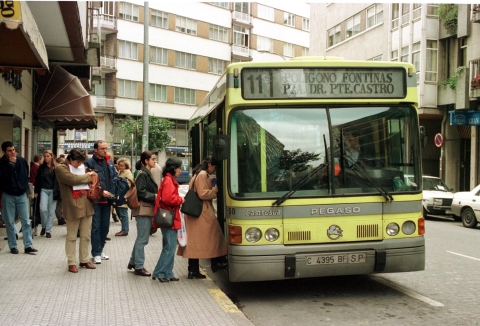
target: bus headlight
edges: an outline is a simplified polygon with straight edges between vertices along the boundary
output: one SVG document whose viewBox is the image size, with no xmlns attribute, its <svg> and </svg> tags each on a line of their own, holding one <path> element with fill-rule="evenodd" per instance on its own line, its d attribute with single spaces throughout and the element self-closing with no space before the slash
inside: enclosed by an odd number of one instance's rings
<svg viewBox="0 0 480 326">
<path fill-rule="evenodd" d="M 386 228 L 386 233 L 391 236 L 393 236 L 397 235 L 400 229 L 398 224 L 393 222 L 391 223 L 389 223 Z"/>
<path fill-rule="evenodd" d="M 279 231 L 277 229 L 273 228 L 269 228 L 265 233 L 265 239 L 270 242 L 276 241 L 278 239 L 279 235 Z"/>
<path fill-rule="evenodd" d="M 246 240 L 253 243 L 258 242 L 261 238 L 262 234 L 261 230 L 255 227 L 251 228 L 250 228 L 246 231 L 245 236 Z"/>
<path fill-rule="evenodd" d="M 415 232 L 416 228 L 416 226 L 414 222 L 412 221 L 407 221 L 403 223 L 402 228 L 402 232 L 407 235 L 413 234 Z"/>
</svg>

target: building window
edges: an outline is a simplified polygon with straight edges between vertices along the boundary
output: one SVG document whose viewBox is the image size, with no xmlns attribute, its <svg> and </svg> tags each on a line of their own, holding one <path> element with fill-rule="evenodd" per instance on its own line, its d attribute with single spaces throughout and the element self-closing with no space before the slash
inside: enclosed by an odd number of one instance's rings
<svg viewBox="0 0 480 326">
<path fill-rule="evenodd" d="M 377 55 L 379 56 L 376 56 L 367 60 L 368 61 L 383 61 L 383 56 L 381 55 Z"/>
<path fill-rule="evenodd" d="M 128 80 L 118 79 L 118 96 L 121 97 L 137 99 L 137 84 L 139 84 L 135 81 Z"/>
<path fill-rule="evenodd" d="M 414 20 L 414 21 L 420 18 L 421 18 L 421 3 L 414 3 L 413 6 L 413 16 L 412 20 Z"/>
<path fill-rule="evenodd" d="M 393 29 L 398 28 L 399 24 L 399 3 L 394 3 L 390 6 L 392 6 L 392 24 L 391 28 Z"/>
<path fill-rule="evenodd" d="M 121 2 L 120 5 L 119 11 L 119 15 L 120 19 L 122 19 L 137 22 L 139 21 L 139 9 L 138 5 L 136 5 L 129 3 Z"/>
<path fill-rule="evenodd" d="M 270 7 L 265 6 L 260 4 L 259 3 L 257 8 L 258 10 L 258 17 L 264 19 L 272 21 L 274 21 L 274 9 Z"/>
<path fill-rule="evenodd" d="M 367 29 L 383 22 L 383 4 L 375 4 L 367 9 Z"/>
<path fill-rule="evenodd" d="M 168 20 L 169 14 L 164 12 L 156 10 L 152 10 L 151 17 L 151 25 L 157 27 L 168 29 L 169 25 Z"/>
<path fill-rule="evenodd" d="M 438 54 L 438 50 L 437 41 L 435 40 L 427 40 L 426 43 L 426 62 L 425 81 L 437 82 L 437 73 L 438 69 L 437 67 L 438 63 L 437 60 Z"/>
<path fill-rule="evenodd" d="M 246 28 L 238 25 L 234 25 L 233 43 L 236 45 L 244 47 L 248 47 L 249 46 L 249 42 L 248 37 L 249 39 L 248 31 Z"/>
<path fill-rule="evenodd" d="M 302 48 L 302 56 L 309 56 L 309 48 L 303 47 Z"/>
<path fill-rule="evenodd" d="M 360 14 L 358 14 L 346 20 L 346 33 L 345 38 L 348 38 L 357 34 L 360 33 Z"/>
<path fill-rule="evenodd" d="M 157 47 L 150 47 L 150 62 L 153 63 L 157 64 L 166 65 L 168 64 L 168 50 L 163 48 Z"/>
<path fill-rule="evenodd" d="M 427 4 L 427 15 L 430 16 L 437 16 L 438 18 L 438 5 L 436 4 Z"/>
<path fill-rule="evenodd" d="M 176 31 L 184 33 L 193 35 L 197 35 L 197 21 L 189 18 L 178 16 L 177 16 L 175 20 L 176 21 L 176 25 L 175 29 Z"/>
<path fill-rule="evenodd" d="M 214 58 L 209 58 L 208 61 L 208 72 L 211 73 L 221 75 L 224 71 L 226 68 L 227 63 L 226 61 Z"/>
<path fill-rule="evenodd" d="M 150 101 L 154 101 L 165 102 L 167 101 L 166 86 L 164 85 L 154 84 L 150 84 L 150 90 L 149 95 Z"/>
<path fill-rule="evenodd" d="M 409 62 L 408 58 L 409 56 L 409 47 L 408 45 L 401 48 L 401 60 L 399 61 L 404 62 Z"/>
<path fill-rule="evenodd" d="M 228 9 L 229 7 L 229 2 L 210 2 L 210 4 L 223 8 Z"/>
<path fill-rule="evenodd" d="M 266 37 L 258 36 L 257 37 L 257 50 L 259 51 L 263 51 L 274 52 L 273 49 L 273 47 L 274 43 L 272 39 Z"/>
<path fill-rule="evenodd" d="M 402 25 L 410 23 L 409 22 L 409 16 L 410 8 L 410 4 L 406 3 L 403 3 L 402 6 Z"/>
<path fill-rule="evenodd" d="M 196 70 L 196 55 L 182 52 L 175 51 L 175 67 L 188 69 L 191 70 Z"/>
<path fill-rule="evenodd" d="M 209 30 L 209 39 L 215 40 L 227 43 L 228 41 L 228 28 L 220 26 L 214 25 L 210 25 Z"/>
<path fill-rule="evenodd" d="M 123 58 L 127 59 L 138 60 L 138 44 L 132 42 L 119 40 L 119 52 L 118 54 L 119 58 Z"/>
<path fill-rule="evenodd" d="M 417 84 L 419 84 L 420 80 L 420 73 L 421 61 L 420 46 L 421 42 L 417 42 L 412 45 L 412 64 L 415 66 L 417 79 Z"/>
<path fill-rule="evenodd" d="M 306 31 L 310 31 L 310 20 L 307 18 L 302 18 L 302 29 Z"/>
<path fill-rule="evenodd" d="M 391 61 L 398 61 L 398 49 L 394 50 L 392 50 L 391 53 Z"/>
<path fill-rule="evenodd" d="M 340 43 L 341 39 L 341 35 L 340 34 L 341 30 L 340 25 L 338 25 L 332 28 L 333 29 L 328 30 L 328 46 L 330 47 Z"/>
<path fill-rule="evenodd" d="M 294 49 L 293 44 L 289 43 L 285 43 L 284 46 L 283 55 L 289 57 L 293 57 L 294 53 Z"/>
<path fill-rule="evenodd" d="M 234 11 L 249 15 L 250 13 L 250 7 L 248 2 L 234 2 Z"/>
<path fill-rule="evenodd" d="M 295 15 L 290 13 L 285 12 L 284 15 L 284 24 L 288 26 L 295 27 Z"/>
<path fill-rule="evenodd" d="M 174 96 L 174 102 L 180 104 L 184 104 L 195 105 L 196 101 L 195 100 L 195 91 L 196 90 L 183 88 L 175 87 Z"/>
</svg>

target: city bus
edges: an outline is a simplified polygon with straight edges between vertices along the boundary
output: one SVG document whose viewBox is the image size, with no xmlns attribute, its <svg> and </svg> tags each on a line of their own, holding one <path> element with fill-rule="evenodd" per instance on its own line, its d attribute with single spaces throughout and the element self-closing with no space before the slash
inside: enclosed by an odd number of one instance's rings
<svg viewBox="0 0 480 326">
<path fill-rule="evenodd" d="M 209 154 L 220 161 L 216 174 L 218 188 L 217 215 L 228 245 L 228 278 L 233 282 L 276 280 L 344 275 L 420 271 L 425 269 L 424 219 L 422 215 L 422 191 L 420 137 L 417 107 L 417 76 L 413 64 L 398 62 L 351 61 L 333 57 L 299 57 L 283 62 L 244 62 L 231 64 L 195 111 L 189 124 L 193 167 Z"/>
</svg>

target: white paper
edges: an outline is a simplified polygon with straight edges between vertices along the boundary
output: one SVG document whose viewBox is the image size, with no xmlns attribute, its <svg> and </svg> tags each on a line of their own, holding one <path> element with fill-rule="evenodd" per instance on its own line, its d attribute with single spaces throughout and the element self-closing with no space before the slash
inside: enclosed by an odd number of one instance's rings
<svg viewBox="0 0 480 326">
<path fill-rule="evenodd" d="M 75 168 L 71 165 L 69 165 L 70 171 L 72 174 L 79 175 L 84 175 L 85 173 L 85 167 L 82 163 L 78 168 Z M 89 188 L 88 184 L 81 184 L 83 185 L 79 185 L 73 186 L 73 190 L 88 190 Z"/>
</svg>

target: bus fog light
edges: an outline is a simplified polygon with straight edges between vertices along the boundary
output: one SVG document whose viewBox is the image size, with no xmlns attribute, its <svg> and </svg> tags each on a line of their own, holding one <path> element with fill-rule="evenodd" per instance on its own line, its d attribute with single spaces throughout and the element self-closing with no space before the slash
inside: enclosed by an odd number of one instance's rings
<svg viewBox="0 0 480 326">
<path fill-rule="evenodd" d="M 402 232 L 407 235 L 413 234 L 415 232 L 416 228 L 416 226 L 414 222 L 412 221 L 406 221 L 402 226 Z"/>
<path fill-rule="evenodd" d="M 386 228 L 386 233 L 391 236 L 393 236 L 397 235 L 400 229 L 398 224 L 393 222 L 391 223 L 389 223 Z"/>
<path fill-rule="evenodd" d="M 272 242 L 277 240 L 279 236 L 279 232 L 278 230 L 274 228 L 269 228 L 265 233 L 265 239 L 268 241 Z"/>
<path fill-rule="evenodd" d="M 246 231 L 245 236 L 246 240 L 253 243 L 257 242 L 261 239 L 262 233 L 260 229 L 253 227 L 254 228 L 250 228 Z"/>
</svg>

